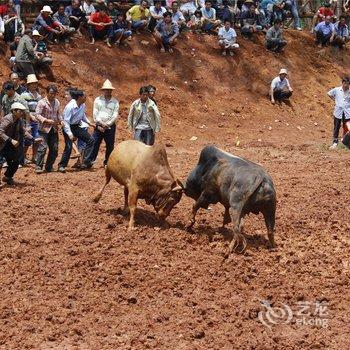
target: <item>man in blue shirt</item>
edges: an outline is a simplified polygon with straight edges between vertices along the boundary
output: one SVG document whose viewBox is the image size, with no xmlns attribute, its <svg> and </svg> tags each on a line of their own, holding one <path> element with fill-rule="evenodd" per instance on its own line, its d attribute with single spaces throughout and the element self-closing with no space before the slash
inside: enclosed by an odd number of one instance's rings
<svg viewBox="0 0 350 350">
<path fill-rule="evenodd" d="M 323 46 L 327 46 L 328 44 L 333 42 L 335 34 L 335 30 L 334 25 L 331 21 L 331 17 L 327 16 L 324 21 L 318 23 L 316 27 L 315 28 L 316 42 L 320 48 Z"/>
<path fill-rule="evenodd" d="M 349 41 L 349 32 L 348 27 L 346 23 L 346 17 L 343 15 L 339 17 L 339 21 L 335 24 L 335 35 L 333 43 L 334 45 L 339 47 L 339 49 L 342 49 L 345 44 Z"/>
<path fill-rule="evenodd" d="M 95 125 L 89 121 L 86 116 L 86 108 L 85 104 L 86 98 L 85 92 L 81 90 L 77 90 L 72 92 L 72 99 L 66 106 L 63 112 L 63 120 L 65 125 L 63 129 L 63 133 L 65 141 L 65 146 L 58 170 L 64 174 L 65 169 L 68 164 L 72 150 L 72 146 L 74 137 L 80 139 L 86 143 L 83 162 L 81 169 L 91 168 L 93 163 L 92 161 L 94 144 L 94 139 L 85 128 L 80 128 L 82 121 L 90 125 Z"/>
</svg>

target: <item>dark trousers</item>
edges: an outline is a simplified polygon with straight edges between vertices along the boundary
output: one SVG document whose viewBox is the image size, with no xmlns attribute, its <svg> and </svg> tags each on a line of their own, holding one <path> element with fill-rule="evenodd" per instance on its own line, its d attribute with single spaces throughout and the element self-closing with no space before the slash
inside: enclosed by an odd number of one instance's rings
<svg viewBox="0 0 350 350">
<path fill-rule="evenodd" d="M 146 144 L 147 145 L 153 145 L 155 141 L 155 135 L 152 129 L 146 130 L 142 130 L 136 129 L 134 135 L 134 139 L 142 142 Z"/>
<path fill-rule="evenodd" d="M 4 174 L 4 176 L 8 178 L 12 178 L 17 171 L 18 170 L 20 154 L 19 150 L 13 146 L 10 142 L 7 142 L 5 146 L 0 152 L 0 158 L 4 157 L 3 158 L 7 161 L 8 166 Z"/>
<path fill-rule="evenodd" d="M 104 165 L 106 165 L 110 155 L 114 148 L 115 138 L 116 129 L 116 125 L 114 124 L 108 129 L 103 132 L 99 131 L 96 127 L 92 136 L 94 140 L 94 147 L 92 155 L 92 160 L 95 161 L 98 155 L 99 150 L 102 140 L 104 140 L 106 145 L 106 151 L 105 156 Z"/>
<path fill-rule="evenodd" d="M 82 140 L 86 145 L 84 155 L 83 164 L 89 167 L 92 165 L 92 154 L 94 146 L 94 140 L 85 128 L 82 128 L 78 125 L 70 125 L 72 133 L 75 137 Z M 71 154 L 72 150 L 72 145 L 73 141 L 69 138 L 65 131 L 63 131 L 65 142 L 65 146 L 63 154 L 60 162 L 58 167 L 67 167 Z"/>
<path fill-rule="evenodd" d="M 99 39 L 104 39 L 108 34 L 108 37 L 111 32 L 112 26 L 105 27 L 103 30 L 96 30 L 94 26 L 93 25 L 89 25 L 88 30 L 89 30 L 89 34 L 90 38 Z"/>
<path fill-rule="evenodd" d="M 334 121 L 333 138 L 333 143 L 338 143 L 338 140 L 340 128 L 342 124 L 345 125 L 345 124 L 348 120 L 345 119 L 345 117 L 344 112 L 341 119 L 339 119 L 334 117 Z"/>
<path fill-rule="evenodd" d="M 332 35 L 331 33 L 327 35 L 324 35 L 321 31 L 317 31 L 316 34 L 316 38 L 317 44 L 322 44 L 324 46 L 328 44 L 330 39 Z"/>
<path fill-rule="evenodd" d="M 148 25 L 148 29 L 152 32 L 153 32 L 157 24 L 157 20 L 155 18 L 151 17 L 151 18 Z"/>
<path fill-rule="evenodd" d="M 46 162 L 45 168 L 47 171 L 51 171 L 54 163 L 58 155 L 58 144 L 59 140 L 58 136 L 58 132 L 51 128 L 50 132 L 46 133 L 39 131 L 39 134 L 42 140 L 38 147 L 36 159 L 36 165 L 42 169 L 44 165 L 44 160 L 47 150 L 49 150 L 48 155 Z"/>
<path fill-rule="evenodd" d="M 280 101 L 288 99 L 292 96 L 292 92 L 290 91 L 279 90 L 275 90 L 274 93 L 274 99 L 278 101 Z"/>
<path fill-rule="evenodd" d="M 22 73 L 25 78 L 30 74 L 35 74 L 34 67 L 32 63 L 28 62 L 16 62 L 16 66 L 20 73 Z"/>
<path fill-rule="evenodd" d="M 287 42 L 283 40 L 279 39 L 270 39 L 272 40 L 267 40 L 266 44 L 266 48 L 269 50 L 273 51 L 278 52 L 285 46 L 287 45 Z"/>
</svg>

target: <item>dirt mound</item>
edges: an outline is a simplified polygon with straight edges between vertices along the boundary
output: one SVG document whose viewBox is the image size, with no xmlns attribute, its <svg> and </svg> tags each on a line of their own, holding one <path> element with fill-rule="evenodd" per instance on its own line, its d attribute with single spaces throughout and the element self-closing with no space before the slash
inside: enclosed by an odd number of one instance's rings
<svg viewBox="0 0 350 350">
<path fill-rule="evenodd" d="M 93 171 L 35 175 L 31 167 L 18 171 L 18 187 L 1 189 L 2 208 L 0 216 L 1 257 L 0 348 L 7 349 L 330 349 L 350 349 L 349 338 L 346 334 L 349 303 L 349 238 L 347 177 L 350 157 L 346 150 L 329 151 L 327 145 L 331 139 L 331 106 L 324 93 L 337 84 L 349 62 L 348 50 L 331 57 L 332 49 L 317 51 L 312 45 L 312 38 L 306 33 L 289 32 L 287 38 L 290 42 L 284 55 L 275 56 L 263 49 L 261 37 L 256 43 L 241 40 L 237 57 L 220 58 L 214 37 L 191 36 L 180 41 L 178 49 L 173 56 L 158 53 L 149 37 L 136 37 L 130 47 L 110 50 L 101 44 L 92 47 L 86 42 L 69 54 L 59 50 L 54 52 L 55 81 L 61 88 L 71 85 L 84 88 L 89 95 L 88 106 L 91 114 L 91 103 L 104 79 L 109 77 L 117 88 L 116 93 L 121 102 L 121 117 L 118 123 L 117 141 L 130 137 L 125 126 L 126 111 L 143 84 L 157 85 L 163 125 L 158 140 L 168 144 L 169 161 L 176 175 L 183 181 L 196 162 L 201 148 L 208 143 L 214 143 L 228 151 L 262 164 L 274 179 L 278 197 L 276 240 L 279 248 L 270 253 L 266 248 L 266 234 L 262 217 L 250 216 L 244 224 L 249 247 L 245 254 L 232 256 L 223 262 L 223 253 L 228 245 L 228 231 L 220 232 L 223 209 L 218 205 L 200 212 L 194 235 L 183 230 L 190 213 L 192 201 L 185 197 L 169 217 L 171 229 L 161 229 L 152 209 L 141 201 L 137 217 L 137 231 L 127 232 L 127 220 L 117 209 L 123 205 L 122 189 L 112 182 L 98 206 L 91 201 L 104 178 L 101 158 Z M 270 80 L 281 67 L 288 67 L 294 91 L 292 106 L 271 106 L 266 97 Z M 275 309 L 263 313 L 262 300 L 268 300 Z"/>
</svg>

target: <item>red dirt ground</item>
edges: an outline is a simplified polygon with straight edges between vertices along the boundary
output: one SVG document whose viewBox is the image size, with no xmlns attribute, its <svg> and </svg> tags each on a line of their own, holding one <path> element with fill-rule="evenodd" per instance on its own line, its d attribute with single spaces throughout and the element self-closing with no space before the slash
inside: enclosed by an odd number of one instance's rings
<svg viewBox="0 0 350 350">
<path fill-rule="evenodd" d="M 168 157 L 175 174 L 183 181 L 196 163 L 201 148 L 211 142 L 230 152 L 262 164 L 273 177 L 278 196 L 276 237 L 277 249 L 269 252 L 266 247 L 266 233 L 262 217 L 251 216 L 244 223 L 249 248 L 243 255 L 233 254 L 224 262 L 223 255 L 229 242 L 219 231 L 223 209 L 218 205 L 199 214 L 194 235 L 183 229 L 189 218 L 192 201 L 185 197 L 169 216 L 170 229 L 161 229 L 152 208 L 141 202 L 137 217 L 138 229 L 132 232 L 127 232 L 127 220 L 118 210 L 123 204 L 122 189 L 112 182 L 98 205 L 91 201 L 105 179 L 101 158 L 93 171 L 35 175 L 32 168 L 21 169 L 17 174 L 18 187 L 1 189 L 0 244 L 1 278 L 0 293 L 0 349 L 7 349 L 314 349 L 350 349 L 349 324 L 350 225 L 348 220 L 350 153 L 346 150 L 330 151 L 332 124 L 332 103 L 326 96 L 327 90 L 338 84 L 349 63 L 349 52 L 316 51 L 308 34 L 291 32 L 287 37 L 290 42 L 284 55 L 276 56 L 266 52 L 260 43 L 243 42 L 236 58 L 219 58 L 214 38 L 193 36 L 182 40 L 174 56 L 157 54 L 151 40 L 149 45 L 140 44 L 140 37 L 134 39 L 130 48 L 110 50 L 100 44 L 93 48 L 86 43 L 68 55 L 62 51 L 54 52 L 56 83 L 62 88 L 71 85 L 82 87 L 89 93 L 88 109 L 91 116 L 91 103 L 104 79 L 109 77 L 117 88 L 116 93 L 121 103 L 121 114 L 118 124 L 118 141 L 130 138 L 125 122 L 128 107 L 136 97 L 140 85 L 152 83 L 158 87 L 157 98 L 164 122 L 157 141 L 167 144 Z M 313 309 L 316 302 L 327 303 L 326 327 L 297 324 L 297 315 L 286 325 L 277 317 L 271 327 L 264 326 L 258 319 L 262 299 L 277 307 L 286 304 L 294 310 L 298 302 L 309 302 Z M 269 82 L 281 67 L 288 67 L 295 92 L 291 106 L 272 106 L 266 98 Z M 322 316 L 309 314 L 307 320 Z"/>
</svg>

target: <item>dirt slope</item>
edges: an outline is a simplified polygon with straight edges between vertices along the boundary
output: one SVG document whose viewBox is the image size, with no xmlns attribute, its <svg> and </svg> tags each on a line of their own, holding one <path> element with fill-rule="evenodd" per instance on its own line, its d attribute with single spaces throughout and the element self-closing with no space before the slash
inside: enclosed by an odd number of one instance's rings
<svg viewBox="0 0 350 350">
<path fill-rule="evenodd" d="M 327 90 L 338 83 L 348 64 L 348 50 L 331 59 L 329 51 L 317 52 L 308 34 L 291 32 L 286 36 L 290 43 L 285 54 L 277 57 L 265 51 L 261 44 L 242 41 L 237 58 L 218 57 L 214 38 L 195 36 L 183 41 L 173 56 L 157 54 L 152 41 L 149 45 L 140 44 L 148 37 L 136 38 L 130 48 L 111 50 L 99 44 L 93 49 L 87 42 L 68 56 L 62 51 L 54 52 L 56 82 L 61 87 L 72 85 L 87 89 L 89 110 L 103 79 L 108 78 L 116 85 L 122 111 L 118 126 L 118 141 L 130 137 L 125 127 L 126 112 L 141 85 L 151 83 L 158 87 L 158 99 L 164 125 L 158 139 L 167 145 L 169 161 L 176 175 L 183 181 L 196 162 L 201 148 L 208 143 L 214 143 L 229 151 L 262 164 L 273 177 L 278 195 L 276 239 L 279 248 L 270 253 L 266 248 L 266 234 L 262 217 L 250 216 L 244 224 L 249 246 L 245 254 L 232 256 L 224 263 L 222 257 L 229 241 L 220 232 L 222 208 L 218 205 L 199 214 L 194 235 L 184 230 L 193 202 L 185 197 L 169 217 L 170 229 L 160 229 L 152 208 L 141 202 L 137 218 L 138 230 L 127 232 L 127 220 L 117 209 L 122 206 L 122 189 L 113 182 L 98 206 L 90 201 L 103 181 L 103 170 L 99 165 L 91 172 L 69 172 L 64 175 L 56 173 L 36 176 L 30 167 L 18 171 L 19 187 L 1 189 L 0 236 L 0 349 L 335 349 L 350 349 L 347 331 L 349 318 L 350 228 L 348 220 L 349 185 L 347 180 L 350 156 L 346 150 L 330 151 L 326 147 L 331 139 L 331 104 L 325 96 Z M 281 67 L 288 67 L 295 92 L 291 106 L 271 106 L 266 99 L 269 81 Z M 268 328 L 259 321 L 260 301 L 267 299 L 276 307 L 286 303 L 294 312 L 292 322 L 285 325 L 277 316 Z M 299 302 L 310 303 L 306 320 L 321 318 L 311 314 L 317 302 L 327 304 L 326 327 L 298 324 L 297 306 Z M 192 136 L 199 138 L 190 142 Z"/>
</svg>

